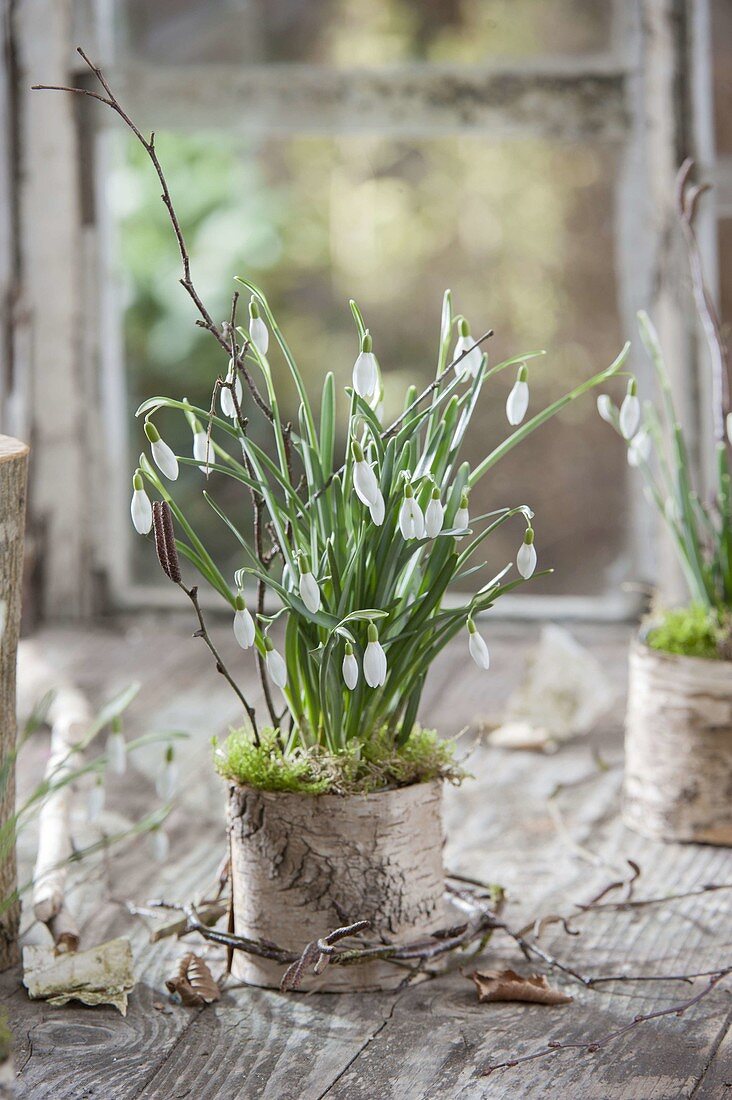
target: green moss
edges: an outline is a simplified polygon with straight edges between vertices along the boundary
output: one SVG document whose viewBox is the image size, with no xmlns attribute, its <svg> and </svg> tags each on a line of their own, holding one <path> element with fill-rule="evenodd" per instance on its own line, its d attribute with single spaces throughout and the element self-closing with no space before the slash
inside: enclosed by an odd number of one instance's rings
<svg viewBox="0 0 732 1100">
<path fill-rule="evenodd" d="M 690 606 L 667 611 L 660 620 L 648 633 L 646 640 L 648 645 L 653 649 L 676 654 L 707 659 L 721 659 L 726 656 L 726 649 L 729 643 L 730 627 L 728 616 L 721 616 L 717 610 L 695 604 Z"/>
<path fill-rule="evenodd" d="M 224 778 L 243 785 L 271 791 L 291 791 L 309 794 L 337 793 L 341 794 L 366 793 L 442 778 L 458 784 L 466 774 L 456 762 L 454 741 L 440 739 L 435 732 L 416 726 L 406 743 L 398 747 L 384 731 L 366 743 L 349 745 L 343 752 L 334 754 L 319 746 L 284 751 L 275 731 L 271 729 L 262 730 L 259 747 L 254 745 L 250 731 L 245 729 L 232 731 L 221 747 L 214 741 L 214 757 L 217 770 Z"/>
</svg>

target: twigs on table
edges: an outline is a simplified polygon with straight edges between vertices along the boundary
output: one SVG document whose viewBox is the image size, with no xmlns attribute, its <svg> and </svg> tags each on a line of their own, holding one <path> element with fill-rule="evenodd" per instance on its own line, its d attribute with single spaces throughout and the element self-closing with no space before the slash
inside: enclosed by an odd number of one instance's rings
<svg viewBox="0 0 732 1100">
<path fill-rule="evenodd" d="M 629 898 L 619 901 L 596 901 L 585 904 L 577 904 L 582 913 L 603 910 L 613 910 L 620 911 L 640 908 L 712 893 L 732 889 L 732 883 L 710 883 L 688 891 L 683 891 L 671 894 L 645 898 Z"/>
</svg>

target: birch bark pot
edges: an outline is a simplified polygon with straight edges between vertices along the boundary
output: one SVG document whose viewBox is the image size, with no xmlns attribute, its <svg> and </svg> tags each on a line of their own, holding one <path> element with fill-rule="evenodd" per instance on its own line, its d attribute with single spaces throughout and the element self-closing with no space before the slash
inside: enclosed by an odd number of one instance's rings
<svg viewBox="0 0 732 1100">
<path fill-rule="evenodd" d="M 631 648 L 625 751 L 624 819 L 627 825 L 643 835 L 670 841 L 693 841 L 732 846 L 732 662 L 689 657 L 655 651 L 637 640 Z"/>
<path fill-rule="evenodd" d="M 269 940 L 298 953 L 310 942 L 347 923 L 366 918 L 373 923 L 369 935 L 405 942 L 433 932 L 444 924 L 441 783 L 436 781 L 366 795 L 310 795 L 255 790 L 235 785 L 229 788 L 229 824 L 235 933 L 249 937 Z M 303 979 L 302 988 L 336 992 L 394 989 L 404 978 L 404 970 L 381 960 L 347 967 L 328 966 L 322 975 Z M 232 967 L 234 977 L 255 985 L 278 988 L 285 967 L 235 950 Z"/>
</svg>

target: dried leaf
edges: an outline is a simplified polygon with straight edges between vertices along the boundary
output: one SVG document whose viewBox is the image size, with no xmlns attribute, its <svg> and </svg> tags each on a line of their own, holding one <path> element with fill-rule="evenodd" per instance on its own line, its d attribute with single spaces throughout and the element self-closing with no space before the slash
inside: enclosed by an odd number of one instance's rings
<svg viewBox="0 0 732 1100">
<path fill-rule="evenodd" d="M 196 1007 L 209 1004 L 220 999 L 220 990 L 205 961 L 194 953 L 188 953 L 181 958 L 178 965 L 177 973 L 173 978 L 166 981 L 166 986 L 170 993 L 179 997 L 182 1004 L 189 1007 Z"/>
<path fill-rule="evenodd" d="M 511 969 L 500 970 L 476 971 L 470 976 L 476 986 L 480 1003 L 515 1001 L 554 1005 L 572 1003 L 573 997 L 555 988 L 550 987 L 545 976 L 539 975 L 522 976 Z"/>
</svg>

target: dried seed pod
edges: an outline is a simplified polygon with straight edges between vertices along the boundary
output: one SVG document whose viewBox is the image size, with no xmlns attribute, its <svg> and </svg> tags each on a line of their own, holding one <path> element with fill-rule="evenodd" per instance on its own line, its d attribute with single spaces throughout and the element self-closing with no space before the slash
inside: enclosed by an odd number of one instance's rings
<svg viewBox="0 0 732 1100">
<path fill-rule="evenodd" d="M 220 999 L 220 990 L 205 961 L 194 953 L 188 953 L 180 959 L 176 975 L 165 983 L 170 993 L 179 997 L 182 1004 L 188 1007 L 197 1007 L 209 1004 Z"/>
</svg>

